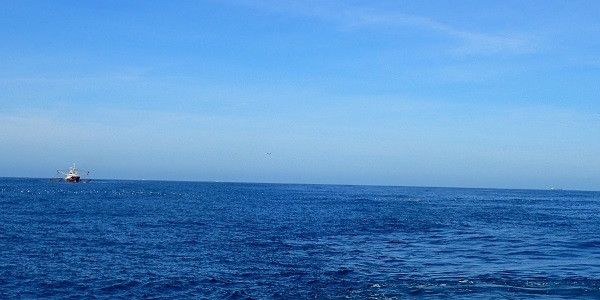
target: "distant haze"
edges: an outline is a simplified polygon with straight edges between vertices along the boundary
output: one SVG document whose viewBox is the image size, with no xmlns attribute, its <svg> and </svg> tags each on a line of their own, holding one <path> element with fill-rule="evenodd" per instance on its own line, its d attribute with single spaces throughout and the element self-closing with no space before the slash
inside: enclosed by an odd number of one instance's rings
<svg viewBox="0 0 600 300">
<path fill-rule="evenodd" d="M 75 163 L 96 178 L 437 186 L 600 190 L 600 1 L 237 1 L 24 1 L 0 1 L 0 177 L 51 177 Z"/>
</svg>

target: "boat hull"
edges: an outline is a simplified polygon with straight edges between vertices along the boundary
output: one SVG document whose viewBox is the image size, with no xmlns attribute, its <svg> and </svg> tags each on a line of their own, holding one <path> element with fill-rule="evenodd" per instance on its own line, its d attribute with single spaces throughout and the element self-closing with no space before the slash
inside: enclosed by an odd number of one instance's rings
<svg viewBox="0 0 600 300">
<path fill-rule="evenodd" d="M 69 177 L 65 178 L 65 181 L 68 182 L 78 182 L 80 181 L 80 177 L 74 176 L 73 177 Z"/>
</svg>

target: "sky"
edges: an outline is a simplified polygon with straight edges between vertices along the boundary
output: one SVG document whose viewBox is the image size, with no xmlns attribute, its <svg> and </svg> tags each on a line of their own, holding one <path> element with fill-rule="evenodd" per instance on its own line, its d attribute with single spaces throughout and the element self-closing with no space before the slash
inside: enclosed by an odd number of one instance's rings
<svg viewBox="0 0 600 300">
<path fill-rule="evenodd" d="M 91 178 L 419 186 L 600 190 L 600 1 L 484 1 L 339 1 L 231 0 L 209 1 L 57 1 L 0 0 L 0 177 L 50 177 L 74 164 L 90 173 Z"/>
</svg>

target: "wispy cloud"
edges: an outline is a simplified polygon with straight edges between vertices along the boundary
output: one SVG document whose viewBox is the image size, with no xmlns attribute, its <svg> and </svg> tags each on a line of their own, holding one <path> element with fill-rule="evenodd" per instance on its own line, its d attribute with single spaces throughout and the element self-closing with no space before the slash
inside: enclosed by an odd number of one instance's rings
<svg viewBox="0 0 600 300">
<path fill-rule="evenodd" d="M 472 31 L 458 29 L 443 23 L 425 17 L 413 16 L 395 12 L 387 12 L 371 9 L 350 8 L 344 11 L 342 21 L 355 26 L 385 26 L 394 28 L 409 27 L 418 27 L 438 32 L 457 39 L 461 41 L 462 45 L 458 50 L 463 53 L 468 54 L 483 54 L 487 53 L 491 54 L 504 52 L 505 53 L 519 54 L 532 52 L 536 50 L 536 38 L 530 35 L 523 33 L 507 33 L 503 34 L 487 33 Z"/>
<path fill-rule="evenodd" d="M 452 51 L 458 54 L 484 55 L 489 54 L 525 54 L 534 52 L 539 49 L 540 41 L 539 37 L 523 32 L 504 32 L 498 33 L 477 31 L 458 28 L 437 20 L 422 16 L 411 15 L 396 11 L 388 11 L 372 6 L 357 6 L 336 1 L 306 1 L 302 2 L 276 1 L 251 2 L 255 6 L 273 11 L 305 15 L 331 21 L 346 29 L 373 28 L 401 29 L 408 27 L 414 27 L 428 30 L 442 34 L 455 39 L 459 41 L 459 46 Z M 240 1 L 249 4 L 249 2 Z"/>
</svg>

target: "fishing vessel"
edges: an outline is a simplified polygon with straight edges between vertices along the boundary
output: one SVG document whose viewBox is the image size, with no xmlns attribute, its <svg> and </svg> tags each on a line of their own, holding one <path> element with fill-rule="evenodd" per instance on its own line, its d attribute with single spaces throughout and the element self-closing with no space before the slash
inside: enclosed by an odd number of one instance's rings
<svg viewBox="0 0 600 300">
<path fill-rule="evenodd" d="M 60 170 L 57 170 L 57 174 L 58 172 L 64 176 L 63 180 L 67 182 L 75 182 L 73 183 L 82 182 L 87 182 L 90 180 L 88 179 L 83 179 L 74 163 L 73 166 L 69 168 L 69 172 L 64 172 Z M 84 173 L 83 171 L 83 175 L 89 175 L 89 171 L 85 171 Z"/>
</svg>

